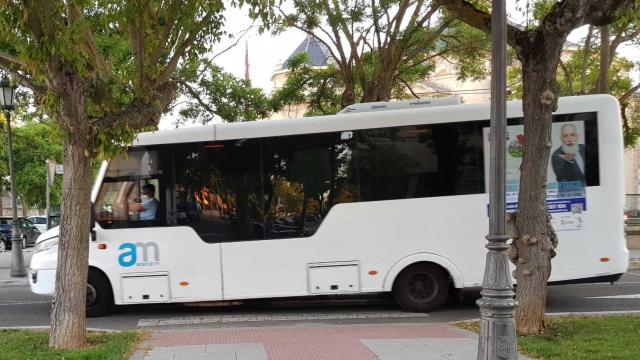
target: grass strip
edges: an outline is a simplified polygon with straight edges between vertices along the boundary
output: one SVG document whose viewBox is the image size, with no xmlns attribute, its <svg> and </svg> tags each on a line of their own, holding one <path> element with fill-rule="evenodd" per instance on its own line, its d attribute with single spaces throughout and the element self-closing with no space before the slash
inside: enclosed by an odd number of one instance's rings
<svg viewBox="0 0 640 360">
<path fill-rule="evenodd" d="M 548 318 L 546 332 L 538 336 L 518 336 L 518 344 L 520 351 L 538 359 L 567 359 L 594 360 L 609 359 L 613 360 L 640 359 L 640 316 L 608 316 L 606 317 L 578 317 Z"/>
<path fill-rule="evenodd" d="M 55 350 L 48 347 L 49 334 L 45 331 L 9 330 L 1 330 L 0 335 L 0 360 L 92 360 L 96 359 L 105 360 L 128 360 L 140 339 L 140 335 L 136 332 L 131 331 L 108 333 L 89 333 L 87 337 L 87 347 L 76 350 Z"/>
<path fill-rule="evenodd" d="M 518 351 L 532 358 L 543 360 L 554 360 L 558 359 L 567 360 L 600 360 L 604 359 L 619 360 L 633 360 L 640 359 L 640 316 L 628 316 L 569 317 L 547 317 L 545 333 L 535 336 L 518 336 Z M 479 330 L 477 322 L 461 322 L 453 325 L 477 333 Z"/>
</svg>

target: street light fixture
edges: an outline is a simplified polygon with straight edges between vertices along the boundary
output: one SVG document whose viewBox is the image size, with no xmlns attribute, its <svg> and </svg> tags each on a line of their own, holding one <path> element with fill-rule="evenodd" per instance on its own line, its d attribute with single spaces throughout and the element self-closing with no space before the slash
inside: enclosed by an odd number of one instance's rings
<svg viewBox="0 0 640 360">
<path fill-rule="evenodd" d="M 17 199 L 13 159 L 12 142 L 11 126 L 10 122 L 11 118 L 11 112 L 15 107 L 14 103 L 16 91 L 16 86 L 11 84 L 7 76 L 3 75 L 0 81 L 0 107 L 4 112 L 7 124 L 8 152 L 8 156 L 11 188 L 12 210 L 13 219 L 12 224 L 12 259 L 10 275 L 13 277 L 23 277 L 27 275 L 22 249 L 22 242 L 19 233 L 18 227 L 17 204 Z"/>
</svg>

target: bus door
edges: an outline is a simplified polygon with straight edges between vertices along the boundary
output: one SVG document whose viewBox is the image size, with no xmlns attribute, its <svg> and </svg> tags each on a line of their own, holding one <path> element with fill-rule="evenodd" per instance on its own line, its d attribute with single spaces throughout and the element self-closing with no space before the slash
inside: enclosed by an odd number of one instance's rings
<svg viewBox="0 0 640 360">
<path fill-rule="evenodd" d="M 162 148 L 152 149 L 133 148 L 126 156 L 111 161 L 102 182 L 94 205 L 96 221 L 96 242 L 90 248 L 90 264 L 106 272 L 112 283 L 116 304 L 133 303 L 220 300 L 222 296 L 220 261 L 220 244 L 206 244 L 187 222 L 190 215 L 180 206 L 179 190 L 174 179 L 174 166 L 169 155 Z"/>
</svg>

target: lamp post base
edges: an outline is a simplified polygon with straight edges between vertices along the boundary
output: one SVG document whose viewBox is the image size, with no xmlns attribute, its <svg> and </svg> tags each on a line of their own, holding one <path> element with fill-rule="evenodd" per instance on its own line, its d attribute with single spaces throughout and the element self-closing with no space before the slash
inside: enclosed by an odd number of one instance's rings
<svg viewBox="0 0 640 360">
<path fill-rule="evenodd" d="M 27 273 L 24 260 L 22 248 L 22 241 L 19 237 L 13 236 L 11 242 L 12 240 L 12 258 L 10 274 L 11 277 L 26 277 Z"/>
<path fill-rule="evenodd" d="M 485 238 L 490 242 L 486 246 L 489 250 L 487 254 L 485 272 L 481 294 L 481 298 L 477 300 L 481 315 L 478 351 L 477 360 L 517 360 L 516 326 L 514 316 L 518 301 L 514 299 L 514 293 L 509 272 L 509 262 L 506 251 L 509 247 L 506 243 L 508 236 L 504 235 L 489 235 Z"/>
<path fill-rule="evenodd" d="M 480 326 L 480 333 L 478 351 L 478 360 L 491 360 L 495 359 L 516 360 L 517 358 L 516 332 L 514 315 L 517 303 L 514 299 L 509 300 L 505 299 L 487 299 L 483 297 L 476 302 L 480 308 L 481 315 Z"/>
</svg>

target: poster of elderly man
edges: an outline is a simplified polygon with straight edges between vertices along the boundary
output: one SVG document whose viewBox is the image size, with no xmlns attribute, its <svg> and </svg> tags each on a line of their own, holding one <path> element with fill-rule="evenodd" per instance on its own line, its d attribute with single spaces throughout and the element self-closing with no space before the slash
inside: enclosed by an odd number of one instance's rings
<svg viewBox="0 0 640 360">
<path fill-rule="evenodd" d="M 586 159 L 585 144 L 579 144 L 581 131 L 579 130 L 578 125 L 582 128 L 583 122 L 576 124 L 569 122 L 555 125 L 559 125 L 559 134 L 555 137 L 552 130 L 552 140 L 558 139 L 561 143 L 553 152 L 551 156 L 551 162 L 554 174 L 558 183 L 565 182 L 580 182 L 584 187 L 585 179 L 585 167 Z M 555 126 L 553 130 L 557 130 L 558 126 Z"/>
<path fill-rule="evenodd" d="M 585 194 L 587 163 L 586 150 L 584 142 L 584 133 L 585 125 L 584 121 L 571 121 L 567 122 L 553 122 L 551 132 L 551 152 L 547 168 L 547 207 L 552 216 L 552 223 L 556 231 L 577 230 L 581 229 L 583 224 L 582 214 L 586 209 L 586 199 Z M 523 125 L 508 125 L 507 130 L 506 181 L 506 192 L 507 212 L 517 211 L 520 179 L 520 168 L 522 161 L 524 140 L 526 136 Z M 489 135 L 489 128 L 484 128 L 485 158 L 485 186 L 488 187 L 489 181 L 488 175 L 489 151 L 490 142 Z"/>
</svg>

